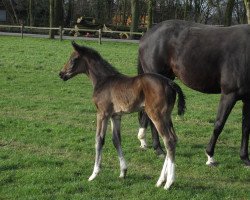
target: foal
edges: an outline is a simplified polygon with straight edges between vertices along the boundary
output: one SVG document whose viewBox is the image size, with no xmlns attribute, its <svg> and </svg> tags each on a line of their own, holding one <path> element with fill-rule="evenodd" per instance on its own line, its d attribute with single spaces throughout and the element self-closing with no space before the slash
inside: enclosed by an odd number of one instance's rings
<svg viewBox="0 0 250 200">
<path fill-rule="evenodd" d="M 174 181 L 175 169 L 174 165 L 175 155 L 175 149 L 177 138 L 172 125 L 171 115 L 175 102 L 177 92 L 178 96 L 178 115 L 184 114 L 185 108 L 185 99 L 180 87 L 170 80 L 159 75 L 153 74 L 145 74 L 134 77 L 129 77 L 120 73 L 110 65 L 107 61 L 102 58 L 98 52 L 87 47 L 77 45 L 74 41 L 72 43 L 74 50 L 69 59 L 59 74 L 61 78 L 65 81 L 81 73 L 85 73 L 91 80 L 94 88 L 93 99 L 97 109 L 96 152 L 95 163 L 93 172 L 88 181 L 91 181 L 97 176 L 100 170 L 101 162 L 101 154 L 104 143 L 108 120 L 111 119 L 113 136 L 113 143 L 118 153 L 120 164 L 120 177 L 123 178 L 126 176 L 127 166 L 122 152 L 120 131 L 121 117 L 124 113 L 136 112 L 144 109 L 154 124 L 163 140 L 167 153 L 161 174 L 156 186 L 159 187 L 166 181 L 164 188 L 168 189 Z"/>
</svg>

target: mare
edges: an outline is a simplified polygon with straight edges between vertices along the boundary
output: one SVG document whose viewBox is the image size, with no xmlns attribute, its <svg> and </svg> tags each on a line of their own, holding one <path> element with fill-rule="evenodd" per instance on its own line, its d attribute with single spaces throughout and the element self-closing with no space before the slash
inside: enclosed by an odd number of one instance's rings
<svg viewBox="0 0 250 200">
<path fill-rule="evenodd" d="M 169 78 L 173 79 L 177 77 L 188 87 L 200 92 L 210 94 L 221 94 L 217 115 L 212 136 L 206 149 L 206 153 L 208 158 L 207 165 L 212 165 L 216 164 L 213 156 L 216 142 L 235 103 L 239 100 L 243 101 L 242 116 L 242 134 L 240 156 L 245 165 L 250 166 L 250 162 L 248 152 L 248 148 L 250 129 L 250 25 L 237 25 L 229 27 L 222 27 L 206 25 L 179 20 L 167 20 L 156 25 L 143 36 L 139 44 L 138 69 L 138 74 L 149 73 L 157 73 Z M 141 127 L 137 136 L 141 139 L 145 137 L 145 131 L 148 121 L 144 113 L 140 113 L 139 120 Z M 158 136 L 154 127 L 152 127 L 153 143 L 154 148 L 160 153 L 162 153 Z"/>
<path fill-rule="evenodd" d="M 125 113 L 135 112 L 144 109 L 147 114 L 154 124 L 163 140 L 167 153 L 159 180 L 156 185 L 159 187 L 166 181 L 164 188 L 168 189 L 174 181 L 175 173 L 175 167 L 174 165 L 177 137 L 174 131 L 172 122 L 171 115 L 176 99 L 176 92 L 178 95 L 178 115 L 184 114 L 185 108 L 185 98 L 180 87 L 171 80 L 156 74 L 145 74 L 133 77 L 129 77 L 120 73 L 105 60 L 101 56 L 98 52 L 90 48 L 84 46 L 80 46 L 73 42 L 72 43 L 74 50 L 69 59 L 59 74 L 61 78 L 65 81 L 73 77 L 78 74 L 83 73 L 87 75 L 92 82 L 94 90 L 92 100 L 96 106 L 97 112 L 96 145 L 95 144 L 96 151 L 95 162 L 93 172 L 89 179 L 91 181 L 96 178 L 100 170 L 101 162 L 101 154 L 104 143 L 108 120 L 111 119 L 113 143 L 118 153 L 120 164 L 120 178 L 126 177 L 127 167 L 122 151 L 120 130 L 121 116 Z"/>
</svg>

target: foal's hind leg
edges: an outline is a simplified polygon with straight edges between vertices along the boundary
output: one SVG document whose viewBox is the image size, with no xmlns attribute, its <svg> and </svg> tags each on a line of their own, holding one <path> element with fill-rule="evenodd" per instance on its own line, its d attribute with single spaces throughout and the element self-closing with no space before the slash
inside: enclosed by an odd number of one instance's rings
<svg viewBox="0 0 250 200">
<path fill-rule="evenodd" d="M 164 189 L 169 189 L 170 187 L 173 183 L 175 179 L 175 167 L 174 163 L 175 159 L 175 151 L 177 139 L 177 137 L 173 129 L 171 119 L 167 120 L 164 120 L 165 116 L 161 118 L 152 119 L 152 120 L 155 126 L 162 138 L 165 146 L 166 148 L 167 153 L 163 166 L 160 177 L 159 178 L 156 185 L 157 187 L 161 186 L 166 180 L 166 183 L 164 187 Z"/>
<path fill-rule="evenodd" d="M 120 178 L 125 178 L 127 170 L 127 166 L 124 158 L 121 146 L 121 138 L 120 131 L 121 117 L 119 116 L 113 116 L 111 119 L 112 124 L 113 138 L 113 143 L 115 147 L 117 150 L 120 163 Z"/>
<path fill-rule="evenodd" d="M 104 144 L 105 140 L 105 134 L 106 134 L 108 118 L 101 115 L 97 114 L 97 121 L 96 138 L 96 142 L 95 146 L 96 150 L 95 162 L 93 172 L 91 176 L 90 176 L 88 180 L 91 181 L 97 176 L 100 170 L 101 162 L 101 158 L 102 148 Z"/>
</svg>

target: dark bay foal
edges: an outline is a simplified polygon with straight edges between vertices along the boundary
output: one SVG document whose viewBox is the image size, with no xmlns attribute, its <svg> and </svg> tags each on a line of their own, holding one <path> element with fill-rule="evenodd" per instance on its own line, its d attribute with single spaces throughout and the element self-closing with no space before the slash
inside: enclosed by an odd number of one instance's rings
<svg viewBox="0 0 250 200">
<path fill-rule="evenodd" d="M 93 174 L 89 177 L 89 181 L 93 180 L 100 171 L 102 147 L 104 143 L 108 120 L 111 119 L 113 136 L 113 143 L 118 153 L 120 164 L 120 177 L 126 177 L 127 167 L 122 151 L 120 130 L 121 116 L 125 113 L 129 113 L 144 110 L 152 121 L 163 140 L 167 153 L 159 180 L 156 185 L 159 187 L 166 181 L 165 189 L 168 189 L 174 181 L 175 173 L 175 169 L 174 165 L 177 137 L 174 131 L 172 122 L 171 115 L 176 99 L 176 92 L 178 95 L 178 115 L 184 114 L 185 108 L 185 99 L 180 87 L 169 79 L 159 75 L 153 74 L 145 74 L 134 77 L 129 77 L 120 73 L 105 60 L 100 55 L 97 51 L 84 46 L 80 46 L 73 42 L 72 43 L 74 50 L 68 61 L 60 72 L 60 77 L 65 81 L 73 77 L 78 74 L 83 73 L 87 75 L 92 82 L 94 88 L 93 99 L 97 109 L 96 150 L 96 154 Z"/>
</svg>

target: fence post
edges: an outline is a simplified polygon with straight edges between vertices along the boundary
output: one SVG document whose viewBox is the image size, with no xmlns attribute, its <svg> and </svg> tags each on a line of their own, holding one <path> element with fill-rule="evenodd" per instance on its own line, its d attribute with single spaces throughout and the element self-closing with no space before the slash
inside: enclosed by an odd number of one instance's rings
<svg viewBox="0 0 250 200">
<path fill-rule="evenodd" d="M 23 39 L 24 26 L 22 22 L 21 27 L 21 38 Z"/>
<path fill-rule="evenodd" d="M 101 39 L 102 37 L 102 33 L 101 29 L 98 30 L 99 36 L 99 42 L 100 46 L 102 43 Z"/>
<path fill-rule="evenodd" d="M 63 35 L 63 30 L 62 26 L 59 26 L 59 31 L 60 37 L 60 41 L 62 41 Z"/>
</svg>

